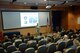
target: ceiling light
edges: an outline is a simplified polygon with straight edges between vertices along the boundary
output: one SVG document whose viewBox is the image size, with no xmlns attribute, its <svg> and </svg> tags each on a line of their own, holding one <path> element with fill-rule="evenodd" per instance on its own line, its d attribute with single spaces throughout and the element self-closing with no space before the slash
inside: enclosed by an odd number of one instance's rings
<svg viewBox="0 0 80 53">
<path fill-rule="evenodd" d="M 66 1 L 67 4 L 69 1 Z"/>
<path fill-rule="evenodd" d="M 46 1 L 48 0 L 43 0 Z"/>
<path fill-rule="evenodd" d="M 27 4 L 25 1 L 24 4 Z"/>
<path fill-rule="evenodd" d="M 51 8 L 51 5 L 47 5 L 46 8 L 49 8 L 47 9 Z"/>
</svg>

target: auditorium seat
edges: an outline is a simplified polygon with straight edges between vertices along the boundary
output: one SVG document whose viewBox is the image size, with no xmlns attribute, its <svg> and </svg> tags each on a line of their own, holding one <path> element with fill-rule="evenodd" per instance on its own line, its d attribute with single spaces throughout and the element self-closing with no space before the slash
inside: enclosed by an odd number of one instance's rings
<svg viewBox="0 0 80 53">
<path fill-rule="evenodd" d="M 4 48 L 2 47 L 0 47 L 0 53 L 5 53 Z"/>
<path fill-rule="evenodd" d="M 65 49 L 64 52 L 65 53 L 75 53 L 75 50 L 71 48 L 67 48 L 69 49 Z"/>
<path fill-rule="evenodd" d="M 58 49 L 56 50 L 61 51 L 63 52 L 63 48 L 64 49 L 66 45 L 65 42 L 62 42 L 58 44 Z"/>
<path fill-rule="evenodd" d="M 42 39 L 38 42 L 38 46 L 45 45 L 47 44 L 47 41 L 45 39 Z"/>
<path fill-rule="evenodd" d="M 21 51 L 13 51 L 15 52 L 11 52 L 14 53 L 21 53 Z"/>
<path fill-rule="evenodd" d="M 25 50 L 25 53 L 35 53 L 35 49 L 33 48 L 29 48 Z"/>
<path fill-rule="evenodd" d="M 80 53 L 80 46 L 78 46 L 76 50 L 76 53 Z"/>
<path fill-rule="evenodd" d="M 3 45 L 4 49 L 7 49 L 8 46 L 12 45 L 12 42 L 8 41 L 9 42 L 4 42 Z"/>
<path fill-rule="evenodd" d="M 47 52 L 50 53 L 52 53 L 56 51 L 56 44 L 52 43 L 48 46 L 48 48 Z"/>
<path fill-rule="evenodd" d="M 29 46 L 25 43 L 21 43 L 19 46 L 19 50 L 23 53 L 25 52 L 25 51 L 28 47 Z"/>
<path fill-rule="evenodd" d="M 42 45 L 38 47 L 37 53 L 47 53 L 47 49 L 46 45 Z"/>
<path fill-rule="evenodd" d="M 7 47 L 7 53 L 12 53 L 13 51 L 17 51 L 16 47 L 12 45 L 11 45 Z"/>
<path fill-rule="evenodd" d="M 68 48 L 72 46 L 73 44 L 73 40 L 69 40 L 66 44 L 66 48 Z"/>
</svg>

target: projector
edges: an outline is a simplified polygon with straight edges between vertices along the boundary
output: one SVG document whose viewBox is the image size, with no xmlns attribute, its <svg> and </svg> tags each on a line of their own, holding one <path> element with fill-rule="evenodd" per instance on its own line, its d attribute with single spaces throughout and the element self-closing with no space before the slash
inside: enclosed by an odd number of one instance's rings
<svg viewBox="0 0 80 53">
<path fill-rule="evenodd" d="M 47 9 L 51 8 L 51 5 L 47 5 L 46 8 L 49 8 Z"/>
</svg>

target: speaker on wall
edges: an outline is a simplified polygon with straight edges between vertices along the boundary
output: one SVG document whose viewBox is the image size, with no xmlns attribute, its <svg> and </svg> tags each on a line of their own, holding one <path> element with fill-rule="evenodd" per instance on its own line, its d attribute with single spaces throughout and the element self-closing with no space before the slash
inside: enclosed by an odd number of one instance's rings
<svg viewBox="0 0 80 53">
<path fill-rule="evenodd" d="M 38 7 L 36 6 L 31 6 L 31 9 L 38 9 Z"/>
</svg>

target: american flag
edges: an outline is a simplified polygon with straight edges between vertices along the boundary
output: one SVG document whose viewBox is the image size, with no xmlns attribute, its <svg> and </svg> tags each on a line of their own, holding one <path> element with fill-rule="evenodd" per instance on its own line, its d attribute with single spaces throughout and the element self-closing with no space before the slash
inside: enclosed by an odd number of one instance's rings
<svg viewBox="0 0 80 53">
<path fill-rule="evenodd" d="M 47 16 L 47 33 L 49 33 L 49 21 Z"/>
<path fill-rule="evenodd" d="M 49 21 L 47 16 L 47 26 L 49 26 Z"/>
</svg>

